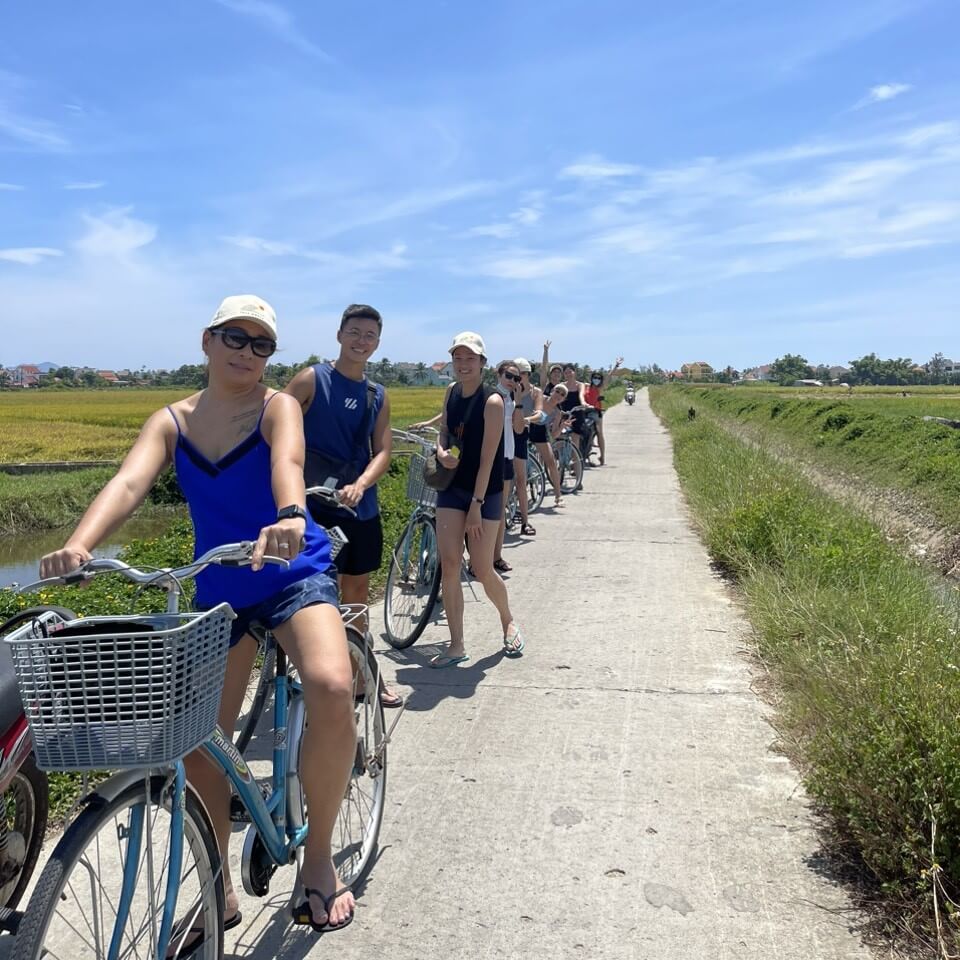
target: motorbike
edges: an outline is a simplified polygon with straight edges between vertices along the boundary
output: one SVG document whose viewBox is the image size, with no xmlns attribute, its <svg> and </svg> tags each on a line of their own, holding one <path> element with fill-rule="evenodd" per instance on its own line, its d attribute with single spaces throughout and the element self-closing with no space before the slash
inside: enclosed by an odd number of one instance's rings
<svg viewBox="0 0 960 960">
<path fill-rule="evenodd" d="M 65 608 L 46 606 L 24 609 L 0 625 L 0 932 L 16 933 L 20 918 L 15 909 L 24 893 L 36 867 L 46 828 L 49 809 L 49 786 L 46 774 L 38 769 L 33 758 L 31 734 L 23 711 L 9 647 L 1 638 L 33 622 L 34 628 L 43 631 L 65 621 L 75 619 L 75 614 Z"/>
<path fill-rule="evenodd" d="M 635 403 L 635 392 L 631 390 L 626 392 L 625 397 L 627 404 L 631 406 Z"/>
</svg>

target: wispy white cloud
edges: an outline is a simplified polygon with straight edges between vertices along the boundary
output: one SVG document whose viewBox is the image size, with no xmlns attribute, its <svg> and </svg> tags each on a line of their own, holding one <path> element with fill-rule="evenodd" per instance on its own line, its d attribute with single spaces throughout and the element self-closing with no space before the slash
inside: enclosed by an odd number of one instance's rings
<svg viewBox="0 0 960 960">
<path fill-rule="evenodd" d="M 157 226 L 130 216 L 130 207 L 111 210 L 99 216 L 84 213 L 83 218 L 86 225 L 86 231 L 74 244 L 81 253 L 91 256 L 124 259 L 137 250 L 150 244 L 157 237 Z"/>
<path fill-rule="evenodd" d="M 31 266 L 41 263 L 46 258 L 62 256 L 62 251 L 56 248 L 40 247 L 26 247 L 24 248 L 14 248 L 0 249 L 0 260 Z"/>
<path fill-rule="evenodd" d="M 514 280 L 533 280 L 567 273 L 579 267 L 583 262 L 581 257 L 530 253 L 524 252 L 483 261 L 476 266 L 479 272 L 488 276 Z"/>
<path fill-rule="evenodd" d="M 516 236 L 521 228 L 530 227 L 539 222 L 543 216 L 542 205 L 542 195 L 533 196 L 527 195 L 528 203 L 509 214 L 507 220 L 478 226 L 468 229 L 464 235 L 471 236 L 491 237 L 499 239 L 504 239 Z"/>
<path fill-rule="evenodd" d="M 284 7 L 279 4 L 265 0 L 214 0 L 220 5 L 236 13 L 250 18 L 284 42 L 304 53 L 330 63 L 336 62 L 332 56 L 305 36 L 297 26 L 293 15 Z"/>
<path fill-rule="evenodd" d="M 854 109 L 858 109 L 871 104 L 883 102 L 891 100 L 911 90 L 913 85 L 902 83 L 889 83 L 872 86 L 869 90 L 866 95 L 855 104 Z"/>
<path fill-rule="evenodd" d="M 52 124 L 43 120 L 22 115 L 0 101 L 0 136 L 4 136 L 26 146 L 49 152 L 63 152 L 70 148 L 69 140 Z"/>
<path fill-rule="evenodd" d="M 592 181 L 601 181 L 634 175 L 641 172 L 642 168 L 634 164 L 611 162 L 596 154 L 593 154 L 563 168 L 558 175 L 562 178 L 577 179 Z"/>
<path fill-rule="evenodd" d="M 64 189 L 70 191 L 91 191 L 101 189 L 106 185 L 106 181 L 81 181 L 64 184 Z"/>
<path fill-rule="evenodd" d="M 231 235 L 221 238 L 227 243 L 238 248 L 270 257 L 294 257 L 321 265 L 347 270 L 383 270 L 402 269 L 409 266 L 410 262 L 405 256 L 408 247 L 402 243 L 395 243 L 388 250 L 347 253 L 320 249 L 292 242 L 274 241 L 251 235 Z"/>
<path fill-rule="evenodd" d="M 0 192 L 5 191 L 21 191 L 25 189 L 22 185 L 10 183 L 0 182 Z"/>
</svg>

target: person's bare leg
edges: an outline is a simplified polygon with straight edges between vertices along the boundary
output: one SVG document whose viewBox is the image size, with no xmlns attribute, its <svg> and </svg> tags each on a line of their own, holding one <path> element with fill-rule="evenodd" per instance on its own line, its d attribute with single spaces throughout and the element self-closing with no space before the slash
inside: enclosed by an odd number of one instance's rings
<svg viewBox="0 0 960 960">
<path fill-rule="evenodd" d="M 358 604 L 367 605 L 369 601 L 369 574 L 356 575 L 346 574 L 338 574 L 338 582 L 341 602 L 345 604 Z M 380 698 L 384 705 L 394 705 L 403 699 L 387 685 L 385 681 L 381 680 Z M 368 626 L 366 615 L 356 622 L 361 630 L 366 631 Z"/>
<path fill-rule="evenodd" d="M 205 805 L 215 832 L 223 866 L 225 905 L 224 917 L 227 921 L 235 915 L 238 905 L 238 899 L 232 881 L 229 857 L 229 844 L 231 832 L 230 809 L 230 788 L 225 774 L 198 749 L 185 758 L 186 775 Z M 218 724 L 228 736 L 232 735 L 243 704 L 243 698 L 249 684 L 257 646 L 253 636 L 246 635 L 229 650 L 218 719 Z"/>
<path fill-rule="evenodd" d="M 450 635 L 449 644 L 444 656 L 464 656 L 463 618 L 464 602 L 460 579 L 466 521 L 466 513 L 452 508 L 438 508 L 436 518 L 438 543 L 441 561 L 443 607 Z M 495 529 L 490 543 L 495 537 Z"/>
<path fill-rule="evenodd" d="M 596 422 L 596 432 L 600 455 L 600 464 L 605 465 L 605 443 L 603 431 L 603 422 L 601 418 L 598 418 Z"/>
<path fill-rule="evenodd" d="M 558 505 L 562 497 L 562 492 L 560 486 L 560 481 L 559 470 L 553 452 L 552 448 L 549 443 L 537 443 L 536 445 L 547 471 L 554 493 L 555 503 Z"/>
<path fill-rule="evenodd" d="M 481 538 L 468 538 L 468 547 L 471 563 L 476 577 L 482 584 L 486 594 L 496 608 L 500 617 L 505 640 L 507 638 L 513 619 L 509 606 L 509 600 L 506 585 L 493 566 L 493 554 L 496 538 L 497 522 L 493 520 L 482 520 L 483 530 Z"/>
<path fill-rule="evenodd" d="M 517 493 L 521 522 L 521 528 L 527 526 L 529 518 L 529 511 L 527 481 L 527 473 L 526 469 L 527 463 L 526 459 L 514 458 L 515 481 L 517 488 Z"/>
<path fill-rule="evenodd" d="M 301 872 L 302 886 L 320 890 L 327 898 L 341 886 L 332 858 L 332 835 L 356 752 L 352 672 L 344 628 L 338 608 L 323 602 L 302 608 L 273 632 L 299 674 L 303 689 L 309 727 L 302 740 L 300 774 L 309 813 L 309 829 Z M 354 908 L 354 895 L 349 890 L 330 904 L 329 916 L 320 899 L 315 896 L 309 898 L 315 923 L 339 925 L 347 921 Z"/>
<path fill-rule="evenodd" d="M 506 517 L 504 509 L 501 514 L 496 536 L 496 542 L 494 552 L 494 562 L 502 561 L 502 549 L 505 536 Z M 512 481 L 510 480 L 504 480 L 502 501 L 504 505 L 509 499 Z"/>
</svg>

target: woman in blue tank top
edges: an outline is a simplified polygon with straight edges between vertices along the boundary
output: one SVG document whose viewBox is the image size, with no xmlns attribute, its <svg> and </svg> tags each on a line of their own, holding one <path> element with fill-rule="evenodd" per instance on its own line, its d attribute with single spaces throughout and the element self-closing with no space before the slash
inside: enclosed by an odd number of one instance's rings
<svg viewBox="0 0 960 960">
<path fill-rule="evenodd" d="M 99 543 L 137 509 L 161 472 L 173 463 L 195 526 L 196 556 L 219 544 L 247 540 L 256 541 L 251 567 L 235 569 L 212 566 L 197 576 L 197 605 L 205 607 L 228 601 L 236 613 L 218 722 L 224 730 L 234 730 L 257 648 L 248 631 L 254 621 L 271 630 L 302 678 L 311 736 L 304 738 L 301 775 L 311 816 L 301 877 L 307 898 L 294 912 L 294 922 L 324 931 L 344 928 L 353 918 L 354 902 L 351 890 L 341 887 L 331 856 L 331 835 L 354 757 L 355 739 L 351 666 L 338 605 L 336 581 L 327 534 L 305 513 L 303 421 L 295 398 L 269 389 L 261 382 L 266 362 L 276 349 L 276 318 L 271 306 L 256 296 L 243 295 L 226 298 L 203 333 L 202 346 L 208 362 L 208 387 L 151 415 L 118 472 L 92 503 L 64 548 L 42 558 L 41 576 L 63 575 L 86 561 Z M 225 776 L 198 752 L 186 758 L 188 776 L 211 815 L 222 854 L 227 926 L 239 923 L 238 902 L 229 871 L 229 792 Z M 263 564 L 264 555 L 290 558 L 290 567 Z"/>
</svg>

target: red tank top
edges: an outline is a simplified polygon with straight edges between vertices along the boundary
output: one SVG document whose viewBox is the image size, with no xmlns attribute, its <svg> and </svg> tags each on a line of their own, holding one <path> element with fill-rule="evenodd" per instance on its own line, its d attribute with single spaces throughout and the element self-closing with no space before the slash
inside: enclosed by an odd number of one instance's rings
<svg viewBox="0 0 960 960">
<path fill-rule="evenodd" d="M 602 406 L 600 398 L 600 388 L 596 387 L 589 383 L 584 390 L 584 398 L 586 403 L 598 410 L 602 410 Z"/>
</svg>

